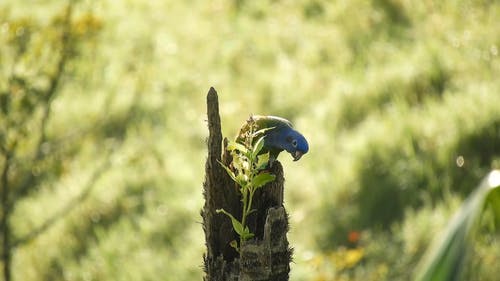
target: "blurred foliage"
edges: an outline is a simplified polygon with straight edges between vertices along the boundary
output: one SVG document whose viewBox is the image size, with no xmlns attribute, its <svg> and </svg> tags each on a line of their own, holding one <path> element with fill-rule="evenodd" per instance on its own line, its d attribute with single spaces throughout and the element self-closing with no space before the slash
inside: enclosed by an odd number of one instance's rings
<svg viewBox="0 0 500 281">
<path fill-rule="evenodd" d="M 500 170 L 494 170 L 488 174 L 477 188 L 467 199 L 456 213 L 448 224 L 445 231 L 435 238 L 425 257 L 420 264 L 416 273 L 416 280 L 433 280 L 437 281 L 450 280 L 460 280 L 469 256 L 470 249 L 473 244 L 475 235 L 477 235 L 479 222 L 483 216 L 483 211 L 487 208 L 490 203 L 498 203 L 500 192 L 498 192 L 500 185 Z M 494 212 L 490 212 L 495 220 L 500 220 L 500 213 L 496 212 L 498 206 L 494 205 L 496 208 L 491 208 Z M 472 276 L 467 276 L 464 280 L 484 279 L 474 273 Z"/>
<path fill-rule="evenodd" d="M 70 26 L 61 23 L 67 3 L 63 1 L 0 1 L 0 121 L 1 143 L 8 146 L 16 139 L 18 160 L 10 178 L 21 178 L 29 172 L 36 177 L 37 186 L 16 203 L 11 220 L 13 235 L 24 237 L 78 198 L 82 198 L 52 226 L 14 251 L 14 280 L 198 280 L 202 277 L 203 236 L 199 214 L 205 153 L 205 95 L 211 85 L 219 91 L 223 134 L 232 138 L 250 114 L 271 114 L 288 118 L 308 139 L 312 150 L 297 164 L 282 156 L 286 180 L 285 200 L 291 223 L 290 240 L 295 249 L 290 280 L 408 280 L 433 237 L 438 234 L 467 195 L 491 169 L 500 168 L 500 80 L 500 31 L 497 27 L 500 10 L 498 1 L 401 1 L 397 0 L 347 1 L 302 0 L 126 1 L 74 1 Z M 500 258 L 498 224 L 485 216 L 465 275 L 485 281 L 500 275 L 496 262 Z M 61 54 L 68 58 L 49 109 L 42 152 L 46 160 L 34 163 L 30 159 L 37 147 L 43 111 L 36 106 L 49 86 Z M 58 42 L 65 27 L 71 40 L 64 52 Z M 105 172 L 94 174 L 105 164 Z"/>
</svg>

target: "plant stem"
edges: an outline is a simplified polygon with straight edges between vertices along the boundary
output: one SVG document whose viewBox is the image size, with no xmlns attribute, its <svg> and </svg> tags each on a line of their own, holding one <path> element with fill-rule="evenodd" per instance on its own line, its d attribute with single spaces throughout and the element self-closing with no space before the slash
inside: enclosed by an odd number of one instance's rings
<svg viewBox="0 0 500 281">
<path fill-rule="evenodd" d="M 243 190 L 243 203 L 242 220 L 241 222 L 243 230 L 245 229 L 246 220 L 247 212 L 246 214 L 247 203 L 248 191 L 246 187 L 244 187 Z M 242 236 L 240 236 L 240 245 L 243 240 Z"/>
<path fill-rule="evenodd" d="M 252 187 L 250 190 L 249 203 L 247 207 L 246 214 L 248 214 L 251 210 L 252 203 L 253 199 L 253 194 L 254 196 L 255 189 Z"/>
</svg>

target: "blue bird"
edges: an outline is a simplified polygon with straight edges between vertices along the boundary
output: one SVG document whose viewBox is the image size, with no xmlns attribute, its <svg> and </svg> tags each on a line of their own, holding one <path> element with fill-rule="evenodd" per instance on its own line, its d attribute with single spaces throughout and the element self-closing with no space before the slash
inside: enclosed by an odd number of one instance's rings
<svg viewBox="0 0 500 281">
<path fill-rule="evenodd" d="M 293 128 L 291 122 L 283 118 L 274 116 L 266 116 L 254 115 L 250 118 L 254 120 L 255 127 L 254 132 L 264 129 L 270 129 L 263 133 L 264 137 L 264 145 L 260 154 L 270 152 L 270 163 L 277 159 L 279 153 L 285 150 L 292 155 L 294 161 L 299 160 L 302 156 L 308 152 L 309 148 L 308 143 L 304 136 Z M 250 129 L 250 122 L 246 122 L 242 127 L 235 141 L 243 144 L 246 136 Z M 256 142 L 258 138 L 254 138 L 254 142 Z"/>
</svg>

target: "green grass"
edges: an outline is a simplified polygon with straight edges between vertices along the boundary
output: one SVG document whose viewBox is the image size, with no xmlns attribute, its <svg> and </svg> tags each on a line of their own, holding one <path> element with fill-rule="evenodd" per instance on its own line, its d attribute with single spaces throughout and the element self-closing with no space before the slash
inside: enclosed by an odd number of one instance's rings
<svg viewBox="0 0 500 281">
<path fill-rule="evenodd" d="M 311 149 L 298 163 L 282 154 L 286 181 L 285 205 L 291 217 L 290 243 L 295 249 L 290 280 L 407 280 L 431 241 L 474 187 L 491 169 L 500 168 L 500 56 L 499 4 L 494 1 L 343 1 L 304 0 L 298 1 L 143 1 L 77 1 L 74 10 L 75 25 L 82 33 L 77 55 L 69 65 L 53 105 L 48 130 L 49 139 L 67 139 L 67 149 L 44 166 L 48 171 L 38 189 L 17 204 L 11 221 L 15 235 L 22 236 L 54 214 L 81 192 L 90 175 L 110 155 L 110 168 L 99 177 L 87 198 L 40 236 L 14 251 L 14 280 L 201 280 L 204 237 L 201 227 L 202 187 L 207 137 L 205 95 L 211 85 L 219 91 L 223 134 L 232 138 L 250 114 L 271 114 L 288 118 L 308 138 Z M 36 72 L 54 59 L 48 46 L 51 19 L 64 9 L 64 1 L 10 1 L 0 3 L 0 89 L 5 89 L 13 58 L 6 35 L 16 36 L 11 24 L 33 27 L 33 42 L 19 72 L 37 79 Z M 498 228 L 485 223 L 475 245 L 468 274 L 484 281 L 500 274 L 498 267 L 490 261 L 498 260 Z M 360 233 L 360 240 L 352 244 L 347 237 L 353 231 Z M 337 262 L 361 254 L 361 258 L 347 265 Z M 22 153 L 29 153 L 30 137 Z"/>
</svg>

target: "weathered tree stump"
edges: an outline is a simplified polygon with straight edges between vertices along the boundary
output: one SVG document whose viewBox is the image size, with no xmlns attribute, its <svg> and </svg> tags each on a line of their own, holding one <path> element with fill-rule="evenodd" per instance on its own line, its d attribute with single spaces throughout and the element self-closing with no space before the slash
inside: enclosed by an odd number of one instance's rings
<svg viewBox="0 0 500 281">
<path fill-rule="evenodd" d="M 291 253 L 286 235 L 288 230 L 288 218 L 283 203 L 284 178 L 282 166 L 278 161 L 274 162 L 270 172 L 277 176 L 274 181 L 259 189 L 255 194 L 252 208 L 257 210 L 248 217 L 248 225 L 255 237 L 240 244 L 240 253 L 230 246 L 230 242 L 234 240 L 239 241 L 239 237 L 233 229 L 230 219 L 225 215 L 216 213 L 216 209 L 223 209 L 234 215 L 237 219 L 241 219 L 242 207 L 241 199 L 237 184 L 230 177 L 218 161 L 230 166 L 231 158 L 226 148 L 228 142 L 222 136 L 217 92 L 211 87 L 207 96 L 207 109 L 209 136 L 207 141 L 208 151 L 205 180 L 203 187 L 204 191 L 205 204 L 201 212 L 206 242 L 207 251 L 204 256 L 204 281 L 268 281 L 283 281 L 288 279 L 290 269 Z"/>
</svg>

